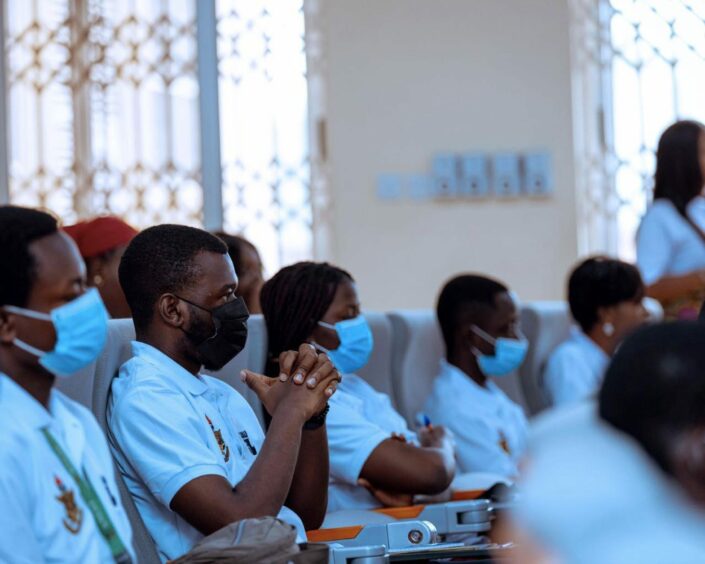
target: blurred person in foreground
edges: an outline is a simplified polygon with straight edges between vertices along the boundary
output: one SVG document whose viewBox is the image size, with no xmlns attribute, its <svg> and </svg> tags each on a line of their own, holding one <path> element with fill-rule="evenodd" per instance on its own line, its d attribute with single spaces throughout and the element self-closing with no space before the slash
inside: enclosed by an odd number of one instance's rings
<svg viewBox="0 0 705 564">
<path fill-rule="evenodd" d="M 705 330 L 701 324 L 693 322 L 677 322 L 645 327 L 626 340 L 616 353 L 608 370 L 597 402 L 587 401 L 553 411 L 540 418 L 532 428 L 526 474 L 522 481 L 523 499 L 514 516 L 522 546 L 517 562 L 553 562 L 638 564 L 705 561 L 705 411 L 703 407 L 705 400 Z"/>
</svg>

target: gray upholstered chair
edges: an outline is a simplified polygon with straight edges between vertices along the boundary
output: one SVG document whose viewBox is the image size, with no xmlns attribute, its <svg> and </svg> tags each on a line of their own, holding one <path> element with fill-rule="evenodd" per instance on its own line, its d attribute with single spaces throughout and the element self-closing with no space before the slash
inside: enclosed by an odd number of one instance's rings
<svg viewBox="0 0 705 564">
<path fill-rule="evenodd" d="M 106 413 L 111 383 L 123 363 L 131 357 L 130 342 L 136 337 L 131 319 L 109 320 L 108 336 L 106 345 L 96 364 L 95 377 L 93 389 L 93 412 L 107 436 L 109 436 L 107 425 Z M 117 482 L 123 504 L 131 524 L 133 532 L 133 544 L 139 564 L 160 564 L 155 545 L 142 520 L 135 506 L 131 496 L 118 472 Z"/>
<path fill-rule="evenodd" d="M 547 394 L 543 382 L 543 373 L 550 354 L 555 348 L 570 335 L 571 321 L 566 302 L 560 301 L 554 302 L 535 302 L 525 304 L 520 314 L 520 321 L 522 330 L 530 343 L 529 351 L 526 359 L 519 371 L 521 384 L 528 408 L 529 414 L 534 415 L 551 405 L 550 399 Z"/>
<path fill-rule="evenodd" d="M 391 322 L 386 314 L 375 312 L 365 312 L 364 314 L 373 334 L 374 342 L 373 351 L 366 366 L 358 371 L 358 375 L 363 378 L 375 389 L 390 396 L 396 406 L 392 381 L 392 361 L 393 335 Z"/>
<path fill-rule="evenodd" d="M 92 409 L 93 386 L 96 364 L 94 361 L 89 365 L 75 374 L 65 378 L 57 378 L 55 382 L 55 387 L 71 399 L 79 403 L 88 409 Z"/>
</svg>

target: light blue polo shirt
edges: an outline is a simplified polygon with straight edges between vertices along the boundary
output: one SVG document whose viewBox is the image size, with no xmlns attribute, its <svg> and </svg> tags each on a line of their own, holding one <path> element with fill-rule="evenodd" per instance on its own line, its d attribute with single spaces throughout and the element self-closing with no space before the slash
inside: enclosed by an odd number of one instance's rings
<svg viewBox="0 0 705 564">
<path fill-rule="evenodd" d="M 203 475 L 220 475 L 235 487 L 245 477 L 260 451 L 265 435 L 254 412 L 245 399 L 231 386 L 212 377 L 192 374 L 156 348 L 141 342 L 132 342 L 134 356 L 121 367 L 119 375 L 112 383 L 112 393 L 108 408 L 108 422 L 113 453 L 138 510 L 164 561 L 177 558 L 190 550 L 204 536 L 170 508 L 170 503 L 178 491 L 189 482 Z M 296 526 L 300 539 L 305 539 L 305 531 L 299 516 L 284 506 L 277 517 Z"/>
<path fill-rule="evenodd" d="M 7 375 L 0 374 L 0 562 L 17 564 L 95 562 L 113 562 L 112 553 L 81 493 L 78 485 L 49 445 L 42 432 L 46 426 L 75 468 L 87 476 L 122 542 L 134 560 L 130 523 L 121 503 L 116 483 L 113 463 L 106 439 L 91 412 L 56 389 L 52 389 L 47 409 Z"/>
</svg>

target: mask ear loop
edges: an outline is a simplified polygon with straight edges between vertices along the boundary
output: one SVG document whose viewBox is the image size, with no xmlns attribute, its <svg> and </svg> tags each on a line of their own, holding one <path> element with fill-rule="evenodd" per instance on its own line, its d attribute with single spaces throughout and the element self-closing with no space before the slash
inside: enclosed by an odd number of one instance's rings
<svg viewBox="0 0 705 564">
<path fill-rule="evenodd" d="M 15 338 L 13 341 L 13 344 L 20 349 L 38 358 L 40 358 L 49 352 L 37 348 L 30 345 L 19 339 Z"/>
<path fill-rule="evenodd" d="M 3 308 L 8 312 L 17 315 L 41 321 L 49 322 L 53 322 L 51 315 L 42 312 L 38 312 L 31 310 L 11 305 L 7 305 Z M 29 344 L 17 338 L 15 338 L 12 343 L 18 348 L 38 358 L 40 358 L 48 353 Z"/>
<path fill-rule="evenodd" d="M 50 314 L 35 311 L 11 305 L 4 305 L 4 309 L 10 313 L 42 321 L 52 322 L 52 318 Z"/>
<path fill-rule="evenodd" d="M 480 328 L 476 325 L 473 324 L 470 329 L 478 336 L 486 342 L 496 348 L 496 339 Z M 471 351 L 476 358 L 479 358 L 481 356 L 487 356 L 479 350 L 473 346 L 471 347 Z"/>
<path fill-rule="evenodd" d="M 472 325 L 471 330 L 477 335 L 487 342 L 487 343 L 492 345 L 496 345 L 496 339 L 480 328 L 476 325 Z"/>
</svg>

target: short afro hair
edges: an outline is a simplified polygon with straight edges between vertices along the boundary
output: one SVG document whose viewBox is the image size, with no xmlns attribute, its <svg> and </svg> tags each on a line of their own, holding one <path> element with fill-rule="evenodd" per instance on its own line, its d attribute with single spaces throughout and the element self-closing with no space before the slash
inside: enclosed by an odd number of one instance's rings
<svg viewBox="0 0 705 564">
<path fill-rule="evenodd" d="M 437 304 L 437 315 L 445 343 L 448 356 L 453 353 L 453 345 L 456 332 L 463 321 L 468 315 L 473 315 L 478 318 L 488 313 L 496 307 L 496 295 L 508 292 L 508 288 L 498 281 L 477 274 L 463 274 L 455 277 L 446 283 L 441 292 Z"/>
<path fill-rule="evenodd" d="M 679 435 L 693 429 L 705 426 L 705 371 L 705 329 L 702 324 L 694 321 L 675 321 L 641 328 L 625 340 L 617 350 L 606 373 L 598 399 L 600 416 L 614 427 L 634 438 L 665 472 L 672 473 L 672 446 Z"/>
<path fill-rule="evenodd" d="M 119 280 L 133 315 L 133 319 L 136 329 L 145 328 L 152 320 L 154 307 L 160 296 L 166 293 L 177 293 L 193 284 L 202 274 L 194 263 L 195 257 L 202 252 L 210 252 L 224 255 L 228 252 L 225 243 L 217 237 L 201 229 L 179 225 L 164 224 L 146 229 L 135 236 L 124 253 L 119 268 Z"/>
<path fill-rule="evenodd" d="M 56 218 L 45 212 L 28 208 L 13 206 L 0 206 L 0 274 L 0 305 L 12 305 L 21 307 L 25 306 L 37 275 L 37 266 L 34 258 L 29 248 L 33 242 L 58 231 L 58 226 Z"/>
<path fill-rule="evenodd" d="M 586 333 L 592 330 L 598 321 L 598 309 L 605 307 L 611 307 L 623 302 L 634 302 L 641 301 L 645 293 L 645 289 L 640 273 L 635 266 L 618 260 L 600 256 L 595 256 L 587 259 L 578 265 L 570 275 L 568 283 L 568 300 L 572 316 L 582 329 Z"/>
</svg>

